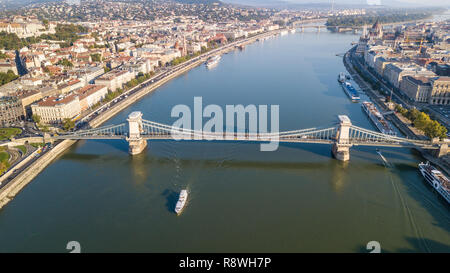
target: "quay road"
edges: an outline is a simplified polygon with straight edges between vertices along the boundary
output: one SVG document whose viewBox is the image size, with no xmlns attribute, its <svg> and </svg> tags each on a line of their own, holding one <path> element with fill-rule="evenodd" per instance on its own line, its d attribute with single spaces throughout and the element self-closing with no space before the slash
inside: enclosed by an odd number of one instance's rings
<svg viewBox="0 0 450 273">
<path fill-rule="evenodd" d="M 57 140 L 53 145 L 47 146 L 47 145 L 42 148 L 38 148 L 38 150 L 41 149 L 41 153 L 33 155 L 33 153 L 28 153 L 27 151 L 27 157 L 30 156 L 34 156 L 34 157 L 22 166 L 18 168 L 11 174 L 2 182 L 0 182 L 0 190 L 4 187 L 18 175 L 23 171 L 26 169 L 38 159 L 45 154 L 50 151 L 53 146 L 61 142 L 61 140 Z M 25 160 L 26 156 L 20 161 L 14 165 L 18 165 L 22 160 Z M 11 166 L 10 169 L 14 167 L 15 166 Z"/>
</svg>

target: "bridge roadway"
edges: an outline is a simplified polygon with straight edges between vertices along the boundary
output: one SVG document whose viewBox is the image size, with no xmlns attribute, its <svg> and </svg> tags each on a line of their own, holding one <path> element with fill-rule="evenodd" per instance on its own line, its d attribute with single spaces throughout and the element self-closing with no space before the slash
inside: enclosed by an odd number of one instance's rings
<svg viewBox="0 0 450 273">
<path fill-rule="evenodd" d="M 203 135 L 197 134 L 198 137 L 182 138 L 179 139 L 171 134 L 141 134 L 142 139 L 149 140 L 165 140 L 188 141 L 233 141 L 256 142 L 266 142 L 275 141 L 283 143 L 300 143 L 323 144 L 333 144 L 336 140 L 335 138 L 331 139 L 319 139 L 304 137 L 294 137 L 284 138 L 282 137 L 278 138 L 274 135 L 270 137 L 266 136 L 237 136 L 234 134 L 205 134 Z M 351 139 L 347 142 L 353 146 L 372 146 L 395 147 L 403 147 L 410 148 L 419 147 L 427 149 L 439 149 L 439 146 L 430 142 L 423 143 L 403 142 L 393 142 L 370 140 L 365 140 Z M 67 139 L 90 140 L 98 139 L 101 140 L 126 140 L 128 135 L 109 135 L 105 134 L 103 135 L 96 135 L 76 136 L 78 137 L 61 135 L 53 138 L 56 139 Z"/>
</svg>

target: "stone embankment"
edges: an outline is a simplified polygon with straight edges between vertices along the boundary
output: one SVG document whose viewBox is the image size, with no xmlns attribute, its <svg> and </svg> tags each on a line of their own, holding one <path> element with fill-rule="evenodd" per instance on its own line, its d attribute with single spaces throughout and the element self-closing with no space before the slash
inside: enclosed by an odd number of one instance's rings
<svg viewBox="0 0 450 273">
<path fill-rule="evenodd" d="M 46 167 L 63 153 L 69 147 L 77 141 L 71 140 L 65 140 L 58 144 L 52 149 L 42 155 L 39 159 L 34 161 L 28 168 L 20 173 L 11 181 L 3 187 L 0 191 L 0 209 L 16 196 L 19 191 L 21 190 L 33 179 Z M 21 162 L 21 166 L 26 164 L 34 158 L 35 154 L 32 154 Z M 17 169 L 21 167 L 16 166 Z"/>
</svg>

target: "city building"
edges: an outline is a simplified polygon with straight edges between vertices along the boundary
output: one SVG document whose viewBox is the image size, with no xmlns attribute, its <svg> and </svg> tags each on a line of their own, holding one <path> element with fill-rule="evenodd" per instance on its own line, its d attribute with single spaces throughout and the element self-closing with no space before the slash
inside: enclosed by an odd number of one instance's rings
<svg viewBox="0 0 450 273">
<path fill-rule="evenodd" d="M 88 85 L 86 86 L 81 88 L 75 91 L 79 98 L 81 111 L 84 111 L 90 108 L 104 99 L 108 92 L 107 87 L 103 85 Z"/>
<path fill-rule="evenodd" d="M 430 79 L 431 88 L 431 95 L 430 93 L 429 103 L 432 104 L 445 105 L 449 105 L 450 103 L 450 77 L 436 77 Z"/>
<path fill-rule="evenodd" d="M 384 78 L 395 87 L 399 88 L 403 77 L 408 75 L 415 76 L 420 76 L 431 77 L 436 75 L 433 72 L 425 69 L 425 68 L 409 63 L 392 63 L 386 65 L 383 74 Z"/>
<path fill-rule="evenodd" d="M 0 100 L 0 125 L 3 127 L 7 127 L 17 122 L 21 121 L 22 118 L 24 114 L 22 105 L 20 101 L 20 100 L 15 97 L 1 97 Z"/>
<path fill-rule="evenodd" d="M 27 118 L 31 117 L 32 113 L 31 108 L 31 104 L 38 101 L 42 99 L 42 93 L 38 90 L 33 89 L 31 90 L 23 90 L 16 92 L 15 96 L 21 101 L 21 104 L 23 108 L 23 112 L 25 116 Z"/>
<path fill-rule="evenodd" d="M 431 94 L 431 86 L 429 78 L 425 77 L 409 76 L 405 76 L 400 84 L 400 90 L 409 97 L 412 101 L 418 102 L 427 103 Z"/>
<path fill-rule="evenodd" d="M 115 91 L 120 88 L 123 88 L 123 85 L 129 81 L 134 78 L 134 75 L 128 71 L 124 70 L 113 70 L 109 72 L 108 72 L 96 79 L 95 80 L 95 84 L 99 85 L 103 85 L 107 87 L 109 91 Z"/>
<path fill-rule="evenodd" d="M 15 61 L 12 61 L 8 59 L 6 61 L 0 62 L 0 72 L 6 73 L 10 70 L 14 72 L 14 74 L 18 75 L 17 67 Z"/>
<path fill-rule="evenodd" d="M 71 94 L 66 96 L 55 96 L 47 97 L 36 103 L 31 105 L 32 113 L 40 117 L 41 122 L 48 124 L 59 124 L 63 122 L 67 118 L 73 119 L 81 113 L 81 108 L 79 98 L 77 94 Z"/>
</svg>

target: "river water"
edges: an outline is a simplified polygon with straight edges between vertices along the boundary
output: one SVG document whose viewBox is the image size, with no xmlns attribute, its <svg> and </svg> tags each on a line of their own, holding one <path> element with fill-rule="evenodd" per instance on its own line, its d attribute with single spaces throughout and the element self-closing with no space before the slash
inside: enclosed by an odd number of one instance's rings
<svg viewBox="0 0 450 273">
<path fill-rule="evenodd" d="M 382 252 L 450 252 L 450 209 L 426 184 L 416 168 L 422 159 L 414 150 L 399 148 L 380 148 L 383 154 L 391 164 L 392 168 L 386 168 L 374 148 L 352 147 L 350 163 L 342 163 L 332 158 L 330 145 L 308 144 L 282 144 L 275 152 L 260 152 L 258 143 L 239 143 L 152 141 L 144 153 L 133 157 L 128 155 L 126 141 L 91 141 L 79 142 L 46 169 L 0 212 L 0 252 L 54 252 L 66 252 L 67 241 L 79 241 L 83 252 L 350 252 L 367 252 L 366 246 L 369 241 L 379 241 Z M 170 124 L 176 120 L 170 117 L 171 108 L 179 103 L 193 107 L 193 96 L 201 96 L 204 104 L 280 105 L 280 131 L 330 125 L 336 122 L 338 113 L 348 115 L 355 125 L 375 130 L 358 103 L 351 103 L 337 82 L 338 73 L 345 70 L 339 53 L 345 52 L 358 37 L 353 34 L 330 33 L 322 29 L 320 33 L 310 32 L 290 34 L 250 45 L 243 50 L 224 55 L 218 66 L 210 70 L 202 65 L 168 83 L 110 120 L 108 124 L 122 123 L 131 111 L 142 111 L 144 119 Z M 179 191 L 187 187 L 190 192 L 188 204 L 181 216 L 176 216 L 173 212 Z"/>
</svg>

